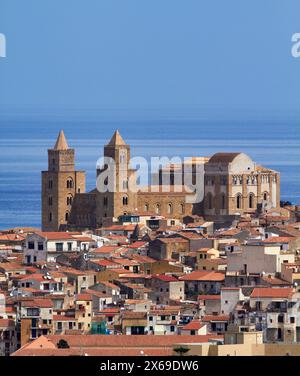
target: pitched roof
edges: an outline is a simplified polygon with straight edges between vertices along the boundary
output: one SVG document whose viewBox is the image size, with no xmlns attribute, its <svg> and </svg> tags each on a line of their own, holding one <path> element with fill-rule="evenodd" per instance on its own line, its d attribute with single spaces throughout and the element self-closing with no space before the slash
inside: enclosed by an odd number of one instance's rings
<svg viewBox="0 0 300 376">
<path fill-rule="evenodd" d="M 153 275 L 152 278 L 155 278 L 165 282 L 179 282 L 178 279 L 173 276 L 167 275 L 160 275 L 156 274 L 158 275 Z"/>
<path fill-rule="evenodd" d="M 125 141 L 123 139 L 118 130 L 116 130 L 113 135 L 111 139 L 108 144 L 108 145 L 115 146 L 126 145 Z"/>
<path fill-rule="evenodd" d="M 204 326 L 206 324 L 204 324 L 199 320 L 196 320 L 192 321 L 186 325 L 182 327 L 182 330 L 198 330 Z"/>
<path fill-rule="evenodd" d="M 288 298 L 292 295 L 293 291 L 293 288 L 278 288 L 272 287 L 270 288 L 254 288 L 250 296 L 252 298 Z"/>
<path fill-rule="evenodd" d="M 68 149 L 68 145 L 65 137 L 64 132 L 62 129 L 59 133 L 57 140 L 54 147 L 54 150 L 66 150 Z"/>
<path fill-rule="evenodd" d="M 225 277 L 226 276 L 222 273 L 215 272 L 211 271 L 195 271 L 193 272 L 185 275 L 179 278 L 180 280 L 187 281 L 224 281 Z"/>
</svg>

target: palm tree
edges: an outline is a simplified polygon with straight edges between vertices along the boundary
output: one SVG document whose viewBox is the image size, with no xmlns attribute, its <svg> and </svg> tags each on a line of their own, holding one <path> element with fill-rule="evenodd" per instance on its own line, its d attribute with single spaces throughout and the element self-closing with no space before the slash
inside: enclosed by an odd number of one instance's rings
<svg viewBox="0 0 300 376">
<path fill-rule="evenodd" d="M 181 356 L 182 356 L 189 351 L 191 350 L 189 349 L 181 346 L 177 348 L 174 348 L 174 351 L 180 355 Z"/>
</svg>

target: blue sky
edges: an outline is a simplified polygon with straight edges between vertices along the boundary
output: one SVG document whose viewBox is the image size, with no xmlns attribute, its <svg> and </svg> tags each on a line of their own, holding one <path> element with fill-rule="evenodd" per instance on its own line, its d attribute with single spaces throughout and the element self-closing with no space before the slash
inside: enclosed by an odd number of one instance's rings
<svg viewBox="0 0 300 376">
<path fill-rule="evenodd" d="M 255 114 L 260 113 L 272 117 L 279 113 L 294 115 L 299 113 L 300 95 L 300 59 L 294 59 L 291 55 L 291 35 L 300 31 L 300 0 L 84 0 L 0 0 L 0 31 L 7 37 L 7 58 L 0 60 L 0 107 L 2 114 L 16 111 L 46 111 L 53 113 L 69 109 L 78 111 L 112 109 L 145 110 L 150 109 L 205 112 L 212 118 L 224 113 L 234 116 L 241 113 Z"/>
</svg>

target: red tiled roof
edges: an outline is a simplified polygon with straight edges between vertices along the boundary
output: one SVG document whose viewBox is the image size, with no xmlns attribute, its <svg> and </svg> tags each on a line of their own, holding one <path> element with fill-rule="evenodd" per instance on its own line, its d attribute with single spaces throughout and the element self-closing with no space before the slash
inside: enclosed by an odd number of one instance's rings
<svg viewBox="0 0 300 376">
<path fill-rule="evenodd" d="M 51 299 L 35 298 L 34 299 L 22 302 L 22 306 L 25 307 L 32 307 L 47 308 L 51 308 L 53 307 L 53 303 Z"/>
<path fill-rule="evenodd" d="M 288 299 L 292 294 L 293 292 L 293 288 L 280 288 L 273 287 L 269 288 L 254 288 L 250 296 L 252 298 L 284 298 Z"/>
<path fill-rule="evenodd" d="M 193 272 L 185 275 L 179 278 L 180 280 L 187 281 L 211 281 L 220 282 L 225 280 L 225 275 L 221 273 L 210 271 L 195 271 Z"/>
<path fill-rule="evenodd" d="M 160 280 L 166 282 L 178 282 L 178 279 L 173 276 L 165 275 L 161 274 L 161 275 L 156 274 L 158 275 L 153 275 L 152 277 Z"/>
<path fill-rule="evenodd" d="M 192 321 L 186 325 L 182 327 L 182 330 L 198 330 L 204 326 L 206 324 L 204 324 L 199 320 Z"/>
<path fill-rule="evenodd" d="M 90 301 L 92 300 L 92 296 L 90 294 L 86 294 L 82 293 L 81 294 L 77 294 L 76 297 L 76 301 Z"/>
<path fill-rule="evenodd" d="M 73 236 L 71 235 L 81 235 L 81 233 L 79 232 L 46 232 L 38 231 L 34 233 L 40 236 L 49 240 L 58 240 L 62 239 L 67 240 L 74 240 Z"/>
</svg>

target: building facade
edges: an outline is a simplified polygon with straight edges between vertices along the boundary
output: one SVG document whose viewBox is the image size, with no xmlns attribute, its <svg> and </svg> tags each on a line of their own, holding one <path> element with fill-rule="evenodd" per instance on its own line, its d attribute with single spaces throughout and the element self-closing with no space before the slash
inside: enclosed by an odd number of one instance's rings
<svg viewBox="0 0 300 376">
<path fill-rule="evenodd" d="M 69 148 L 63 132 L 61 130 L 54 148 L 48 151 L 48 171 L 42 171 L 42 217 L 43 231 L 57 231 L 65 228 L 76 229 L 98 228 L 118 221 L 121 216 L 139 213 L 149 213 L 153 216 L 160 216 L 169 219 L 182 221 L 185 216 L 196 214 L 201 215 L 211 220 L 224 220 L 228 217 L 280 207 L 280 176 L 278 172 L 259 166 L 248 156 L 243 153 L 218 153 L 210 157 L 194 157 L 180 165 L 171 165 L 167 168 L 161 168 L 156 177 L 157 185 L 136 188 L 137 176 L 136 171 L 130 167 L 130 146 L 126 144 L 117 130 L 104 148 L 104 160 L 97 168 L 97 187 L 89 193 L 85 193 L 85 173 L 81 171 L 76 171 L 74 163 L 75 150 Z M 194 203 L 191 199 L 195 194 L 195 184 L 198 180 L 203 197 L 200 202 Z M 167 189 L 165 183 L 164 175 L 166 171 L 171 174 Z M 183 178 L 186 170 L 190 175 L 190 179 Z M 182 185 L 177 184 L 179 175 L 182 179 Z M 114 168 L 113 178 L 109 173 Z M 186 185 L 186 181 L 191 183 Z"/>
</svg>

